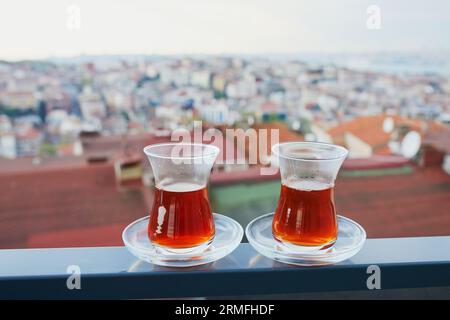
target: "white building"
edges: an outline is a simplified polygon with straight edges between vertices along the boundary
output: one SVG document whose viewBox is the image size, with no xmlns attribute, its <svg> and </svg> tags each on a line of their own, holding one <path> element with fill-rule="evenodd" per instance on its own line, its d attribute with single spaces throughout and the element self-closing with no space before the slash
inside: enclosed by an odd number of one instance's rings
<svg viewBox="0 0 450 320">
<path fill-rule="evenodd" d="M 211 83 L 211 72 L 210 72 L 206 70 L 198 70 L 200 71 L 196 71 L 192 72 L 191 79 L 191 85 L 199 87 L 203 89 L 207 89 L 210 87 Z"/>
<path fill-rule="evenodd" d="M 251 98 L 257 94 L 257 88 L 256 81 L 254 76 L 250 74 L 246 74 L 243 78 L 232 82 L 228 83 L 226 87 L 226 93 L 229 98 L 236 99 L 240 99 Z"/>
<path fill-rule="evenodd" d="M 14 158 L 17 156 L 16 147 L 16 141 L 11 121 L 7 116 L 0 115 L 0 157 L 10 158 Z"/>
<path fill-rule="evenodd" d="M 78 98 L 80 106 L 81 111 L 84 119 L 86 120 L 90 120 L 94 118 L 99 119 L 103 119 L 106 115 L 106 106 L 102 99 L 100 94 L 91 90 L 93 89 L 89 87 L 85 87 L 85 88 Z"/>
<path fill-rule="evenodd" d="M 229 124 L 232 120 L 230 116 L 230 112 L 228 107 L 225 103 L 221 101 L 222 102 L 218 102 L 208 105 L 200 107 L 200 114 L 203 119 L 212 124 L 218 125 L 223 124 Z"/>
<path fill-rule="evenodd" d="M 8 134 L 4 135 L 0 135 L 0 157 L 2 157 L 12 159 L 16 158 L 17 154 L 16 140 L 14 135 L 12 134 Z"/>
</svg>

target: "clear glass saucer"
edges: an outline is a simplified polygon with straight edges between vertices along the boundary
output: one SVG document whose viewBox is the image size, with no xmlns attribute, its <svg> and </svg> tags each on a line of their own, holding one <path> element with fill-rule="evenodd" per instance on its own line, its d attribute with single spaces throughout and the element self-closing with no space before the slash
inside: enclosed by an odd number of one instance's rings
<svg viewBox="0 0 450 320">
<path fill-rule="evenodd" d="M 246 229 L 246 237 L 253 248 L 261 254 L 271 259 L 284 263 L 303 266 L 316 266 L 332 264 L 348 259 L 360 251 L 366 239 L 366 232 L 360 225 L 352 220 L 338 215 L 338 237 L 334 245 L 330 248 L 313 252 L 304 253 L 294 252 L 286 246 L 274 239 L 272 232 L 272 222 L 274 213 L 270 213 L 255 219 L 249 223 Z"/>
<path fill-rule="evenodd" d="M 122 236 L 125 245 L 130 252 L 138 258 L 150 263 L 163 266 L 176 267 L 188 267 L 200 265 L 212 262 L 224 257 L 233 251 L 241 242 L 243 235 L 243 229 L 240 224 L 230 218 L 220 214 L 214 214 L 215 228 L 215 236 L 210 245 L 205 250 L 200 252 L 172 253 L 154 246 L 150 241 L 148 237 L 148 229 L 149 217 L 144 217 L 133 222 L 124 229 Z"/>
</svg>

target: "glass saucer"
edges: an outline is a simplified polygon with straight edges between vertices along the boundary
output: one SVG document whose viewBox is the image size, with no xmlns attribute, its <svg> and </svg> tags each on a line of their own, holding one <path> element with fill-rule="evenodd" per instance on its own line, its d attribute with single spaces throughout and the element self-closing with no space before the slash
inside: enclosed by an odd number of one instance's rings
<svg viewBox="0 0 450 320">
<path fill-rule="evenodd" d="M 133 222 L 124 229 L 122 236 L 125 245 L 130 252 L 138 258 L 147 262 L 162 266 L 177 267 L 188 267 L 200 265 L 212 262 L 224 257 L 233 251 L 241 242 L 243 235 L 243 228 L 235 220 L 220 214 L 214 214 L 215 228 L 215 236 L 211 244 L 203 252 L 171 253 L 154 246 L 150 241 L 148 237 L 148 229 L 149 217 L 144 217 Z"/>
<path fill-rule="evenodd" d="M 338 237 L 334 245 L 330 248 L 312 252 L 304 253 L 294 252 L 286 246 L 274 239 L 272 232 L 272 222 L 274 213 L 270 213 L 255 219 L 249 223 L 246 229 L 246 235 L 249 242 L 256 251 L 269 258 L 284 263 L 303 266 L 316 266 L 332 264 L 340 262 L 349 258 L 356 254 L 362 247 L 366 238 L 366 232 L 360 225 L 352 220 L 338 215 Z"/>
</svg>

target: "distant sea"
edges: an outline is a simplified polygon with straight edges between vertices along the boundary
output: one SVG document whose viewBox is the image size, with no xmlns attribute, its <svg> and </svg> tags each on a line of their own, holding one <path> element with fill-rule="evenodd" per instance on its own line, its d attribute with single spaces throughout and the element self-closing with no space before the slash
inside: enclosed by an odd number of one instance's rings
<svg viewBox="0 0 450 320">
<path fill-rule="evenodd" d="M 272 58 L 277 59 L 296 59 L 314 65 L 335 65 L 341 67 L 345 67 L 355 70 L 395 74 L 435 74 L 450 77 L 450 52 L 443 52 L 441 53 L 381 53 L 359 54 L 324 54 L 318 53 L 279 55 L 273 55 Z"/>
<path fill-rule="evenodd" d="M 267 54 L 252 54 L 248 55 L 240 54 L 226 54 L 222 56 L 235 57 L 239 57 L 248 59 L 257 58 L 265 58 L 273 60 L 298 60 L 313 65 L 334 65 L 340 67 L 346 67 L 353 70 L 397 74 L 432 74 L 450 77 L 450 52 L 395 53 L 388 53 L 384 52 L 376 53 L 313 53 Z M 193 57 L 198 59 L 209 57 L 210 55 L 191 54 L 181 55 L 118 55 L 92 56 L 88 55 L 70 58 L 50 58 L 46 61 L 57 63 L 79 63 L 91 61 L 109 61 L 126 60 L 130 61 L 157 60 L 168 58 Z"/>
</svg>

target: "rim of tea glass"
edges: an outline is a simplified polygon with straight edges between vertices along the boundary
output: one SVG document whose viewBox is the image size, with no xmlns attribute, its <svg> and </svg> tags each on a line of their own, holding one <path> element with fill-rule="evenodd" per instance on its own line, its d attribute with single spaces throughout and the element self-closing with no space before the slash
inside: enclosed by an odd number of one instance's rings
<svg viewBox="0 0 450 320">
<path fill-rule="evenodd" d="M 171 142 L 169 143 L 158 143 L 149 145 L 143 148 L 143 152 L 148 156 L 164 159 L 198 159 L 216 156 L 219 154 L 220 150 L 218 147 L 210 144 L 197 143 L 179 142 Z M 150 150 L 159 147 L 165 147 L 165 146 L 169 147 L 170 146 L 187 146 L 196 147 L 209 148 L 212 150 L 207 153 L 202 152 L 202 154 L 198 155 L 194 154 L 189 156 L 167 156 L 156 153 Z"/>
<path fill-rule="evenodd" d="M 314 162 L 323 161 L 335 161 L 341 159 L 346 158 L 349 153 L 347 149 L 341 146 L 333 144 L 320 142 L 308 142 L 301 141 L 297 142 L 288 142 L 278 143 L 272 146 L 272 153 L 279 157 L 292 160 L 303 161 L 310 161 Z M 279 152 L 280 146 L 286 146 L 289 145 L 309 146 L 313 148 L 319 146 L 328 146 L 340 151 L 342 155 L 332 157 L 322 158 L 316 159 L 304 158 L 300 156 L 296 157 L 285 155 Z"/>
</svg>

